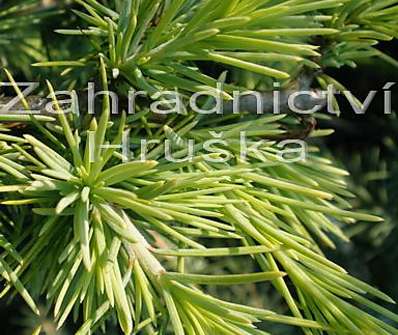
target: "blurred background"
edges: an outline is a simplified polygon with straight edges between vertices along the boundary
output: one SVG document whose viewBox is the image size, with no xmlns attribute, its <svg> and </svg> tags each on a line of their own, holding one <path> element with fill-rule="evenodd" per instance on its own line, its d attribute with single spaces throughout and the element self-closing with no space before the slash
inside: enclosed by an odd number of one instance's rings
<svg viewBox="0 0 398 335">
<path fill-rule="evenodd" d="M 320 126 L 332 127 L 337 131 L 321 143 L 322 151 L 339 165 L 351 173 L 349 179 L 351 190 L 358 197 L 351 202 L 354 208 L 366 209 L 386 219 L 380 224 L 359 223 L 344 229 L 352 239 L 351 243 L 336 242 L 338 246 L 337 251 L 325 251 L 330 258 L 343 266 L 353 275 L 377 287 L 398 301 L 398 118 L 398 114 L 384 115 L 384 97 L 382 89 L 387 82 L 398 82 L 398 68 L 381 60 L 373 59 L 353 69 L 346 67 L 329 71 L 331 75 L 342 83 L 363 102 L 371 89 L 380 91 L 365 115 L 356 115 L 345 99 L 341 101 L 341 117 L 337 119 L 320 122 Z M 8 304 L 7 298 L 0 301 L 1 334 L 10 335 L 19 335 L 32 334 L 37 325 L 42 324 L 44 333 L 48 335 L 60 334 L 64 335 L 73 334 L 74 329 L 71 321 L 64 329 L 57 331 L 46 306 L 42 304 L 42 318 L 36 318 L 18 297 Z M 228 291 L 218 288 L 209 288 L 209 292 L 227 299 L 254 306 L 264 306 L 280 313 L 287 313 L 288 309 L 273 288 L 264 284 L 247 287 L 228 287 Z M 198 271 L 206 267 L 206 271 L 217 273 L 242 271 L 245 267 L 249 273 L 254 265 L 247 262 L 247 258 L 243 259 L 235 258 L 218 263 L 197 263 L 190 265 Z M 271 324 L 264 324 L 262 328 L 276 335 L 287 335 L 302 334 L 300 330 Z M 54 27 L 59 27 L 57 22 L 49 22 L 47 26 L 43 26 L 43 39 L 53 43 L 61 43 L 60 37 L 52 33 Z M 397 56 L 398 42 L 381 45 L 380 49 L 392 56 Z M 392 88 L 393 110 L 398 113 L 398 84 Z M 117 329 L 107 329 L 106 335 L 121 334 Z"/>
</svg>

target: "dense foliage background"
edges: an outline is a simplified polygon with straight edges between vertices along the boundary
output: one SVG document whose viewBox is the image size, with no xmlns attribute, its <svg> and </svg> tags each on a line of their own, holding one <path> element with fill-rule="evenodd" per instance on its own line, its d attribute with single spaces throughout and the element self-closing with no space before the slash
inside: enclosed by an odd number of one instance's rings
<svg viewBox="0 0 398 335">
<path fill-rule="evenodd" d="M 357 196 L 353 201 L 354 208 L 366 209 L 386 219 L 382 224 L 361 223 L 345 228 L 348 235 L 352 237 L 352 243 L 348 244 L 337 241 L 337 250 L 332 252 L 328 251 L 328 256 L 337 263 L 342 265 L 353 275 L 375 286 L 392 297 L 398 299 L 398 233 L 398 118 L 395 114 L 390 116 L 383 115 L 383 98 L 380 94 L 365 116 L 354 115 L 349 105 L 342 105 L 342 116 L 338 119 L 320 121 L 320 124 L 337 129 L 334 134 L 320 143 L 324 154 L 336 160 L 336 165 L 346 168 L 352 175 L 348 177 L 352 190 Z M 398 68 L 376 58 L 360 62 L 356 70 L 345 66 L 338 69 L 329 69 L 325 71 L 341 82 L 362 100 L 371 89 L 380 89 L 388 81 L 398 81 Z M 44 49 L 38 59 L 67 59 L 71 55 L 85 54 L 84 44 L 78 43 L 76 39 L 69 39 L 54 33 L 54 29 L 65 28 L 81 23 L 77 17 L 62 13 L 56 16 L 46 17 L 35 34 L 41 34 Z M 73 322 L 68 323 L 62 330 L 57 332 L 50 316 L 39 319 L 34 316 L 20 299 L 16 298 L 9 303 L 4 299 L 0 301 L 1 334 L 30 334 L 39 322 L 43 323 L 46 334 L 71 334 L 74 329 Z M 254 306 L 266 306 L 282 314 L 288 310 L 285 304 L 268 285 L 253 285 L 240 289 L 228 290 L 209 288 L 209 291 L 238 302 Z M 57 80 L 56 70 L 52 68 L 39 69 L 21 66 L 27 62 L 19 56 L 23 53 L 15 47 L 16 58 L 11 57 L 9 52 L 4 65 L 12 69 L 16 79 L 21 80 L 33 77 L 41 80 L 49 76 L 54 80 L 54 85 L 61 83 L 62 79 Z M 194 266 L 199 270 L 204 268 L 217 270 L 224 268 L 229 270 L 247 268 L 248 272 L 255 264 L 248 264 L 246 260 L 233 258 L 222 263 L 199 263 Z M 273 334 L 300 334 L 299 330 L 289 327 L 264 324 L 265 328 Z M 398 43 L 383 43 L 379 49 L 392 56 L 396 55 Z M 393 106 L 398 107 L 398 94 L 396 86 L 393 90 Z M 206 71 L 218 76 L 218 68 L 206 67 L 206 63 L 202 65 Z M 47 308 L 43 300 L 43 312 Z M 84 82 L 86 78 L 79 78 Z M 113 333 L 118 334 L 116 328 Z"/>
</svg>

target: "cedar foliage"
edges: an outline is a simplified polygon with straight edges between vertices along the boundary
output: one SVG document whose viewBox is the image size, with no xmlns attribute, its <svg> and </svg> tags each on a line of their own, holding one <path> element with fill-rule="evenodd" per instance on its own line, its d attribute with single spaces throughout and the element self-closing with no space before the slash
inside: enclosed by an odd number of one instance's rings
<svg viewBox="0 0 398 335">
<path fill-rule="evenodd" d="M 281 152 L 276 140 L 301 129 L 300 121 L 292 115 L 254 115 L 246 113 L 205 118 L 185 106 L 180 112 L 155 119 L 149 108 L 158 91 L 176 89 L 185 96 L 198 91 L 213 92 L 228 100 L 235 89 L 271 90 L 277 81 L 283 89 L 295 86 L 304 73 L 311 73 L 321 89 L 332 83 L 340 90 L 344 87 L 322 71 L 330 67 L 355 66 L 358 60 L 379 57 L 393 64 L 394 60 L 377 49 L 377 43 L 397 37 L 398 0 L 313 0 L 138 0 L 118 1 L 76 0 L 63 3 L 26 0 L 14 2 L 0 1 L 0 58 L 6 80 L 12 83 L 15 93 L 21 93 L 12 74 L 31 80 L 45 77 L 48 82 L 39 89 L 52 100 L 57 116 L 0 114 L 0 207 L 0 271 L 4 286 L 1 297 L 17 292 L 35 313 L 40 313 L 37 304 L 41 297 L 50 306 L 58 327 L 62 327 L 69 317 L 82 320 L 76 335 L 95 333 L 115 322 L 124 334 L 243 334 L 247 335 L 268 334 L 257 327 L 262 320 L 295 326 L 307 335 L 328 334 L 398 334 L 394 324 L 398 317 L 383 306 L 394 302 L 390 297 L 347 273 L 343 268 L 326 258 L 322 249 L 336 247 L 335 239 L 349 241 L 342 226 L 358 221 L 381 222 L 381 218 L 368 213 L 353 211 L 348 201 L 354 196 L 347 188 L 347 173 L 321 154 L 315 143 L 311 141 L 307 160 L 288 164 L 277 159 Z M 103 96 L 100 112 L 92 116 L 74 100 L 69 106 L 71 113 L 66 113 L 54 90 L 84 91 L 89 81 L 94 81 L 104 90 L 112 89 L 126 101 L 129 87 L 148 92 L 149 96 L 139 101 L 136 114 L 112 116 L 110 96 Z M 224 300 L 206 293 L 206 286 L 242 285 L 269 281 L 290 309 L 289 315 Z M 242 256 L 255 263 L 254 271 L 229 274 L 195 273 L 192 269 L 196 260 Z M 173 148 L 173 157 L 181 159 L 187 155 L 187 139 L 195 139 L 195 158 L 171 164 L 164 156 L 166 142 Z M 264 140 L 263 144 L 243 158 L 239 154 L 239 133 L 246 131 L 248 146 Z M 62 45 L 46 39 L 42 31 L 56 23 Z M 138 160 L 143 151 L 136 139 L 159 140 L 150 147 L 144 161 Z M 223 132 L 223 142 L 212 143 L 218 152 L 209 154 L 207 144 L 213 134 Z M 127 130 L 129 134 L 129 158 L 118 150 Z M 318 138 L 331 133 L 327 129 L 317 129 L 310 138 Z M 22 100 L 23 106 L 29 110 L 29 101 Z M 222 154 L 230 159 L 220 162 Z M 211 107 L 212 100 L 202 102 Z"/>
</svg>

